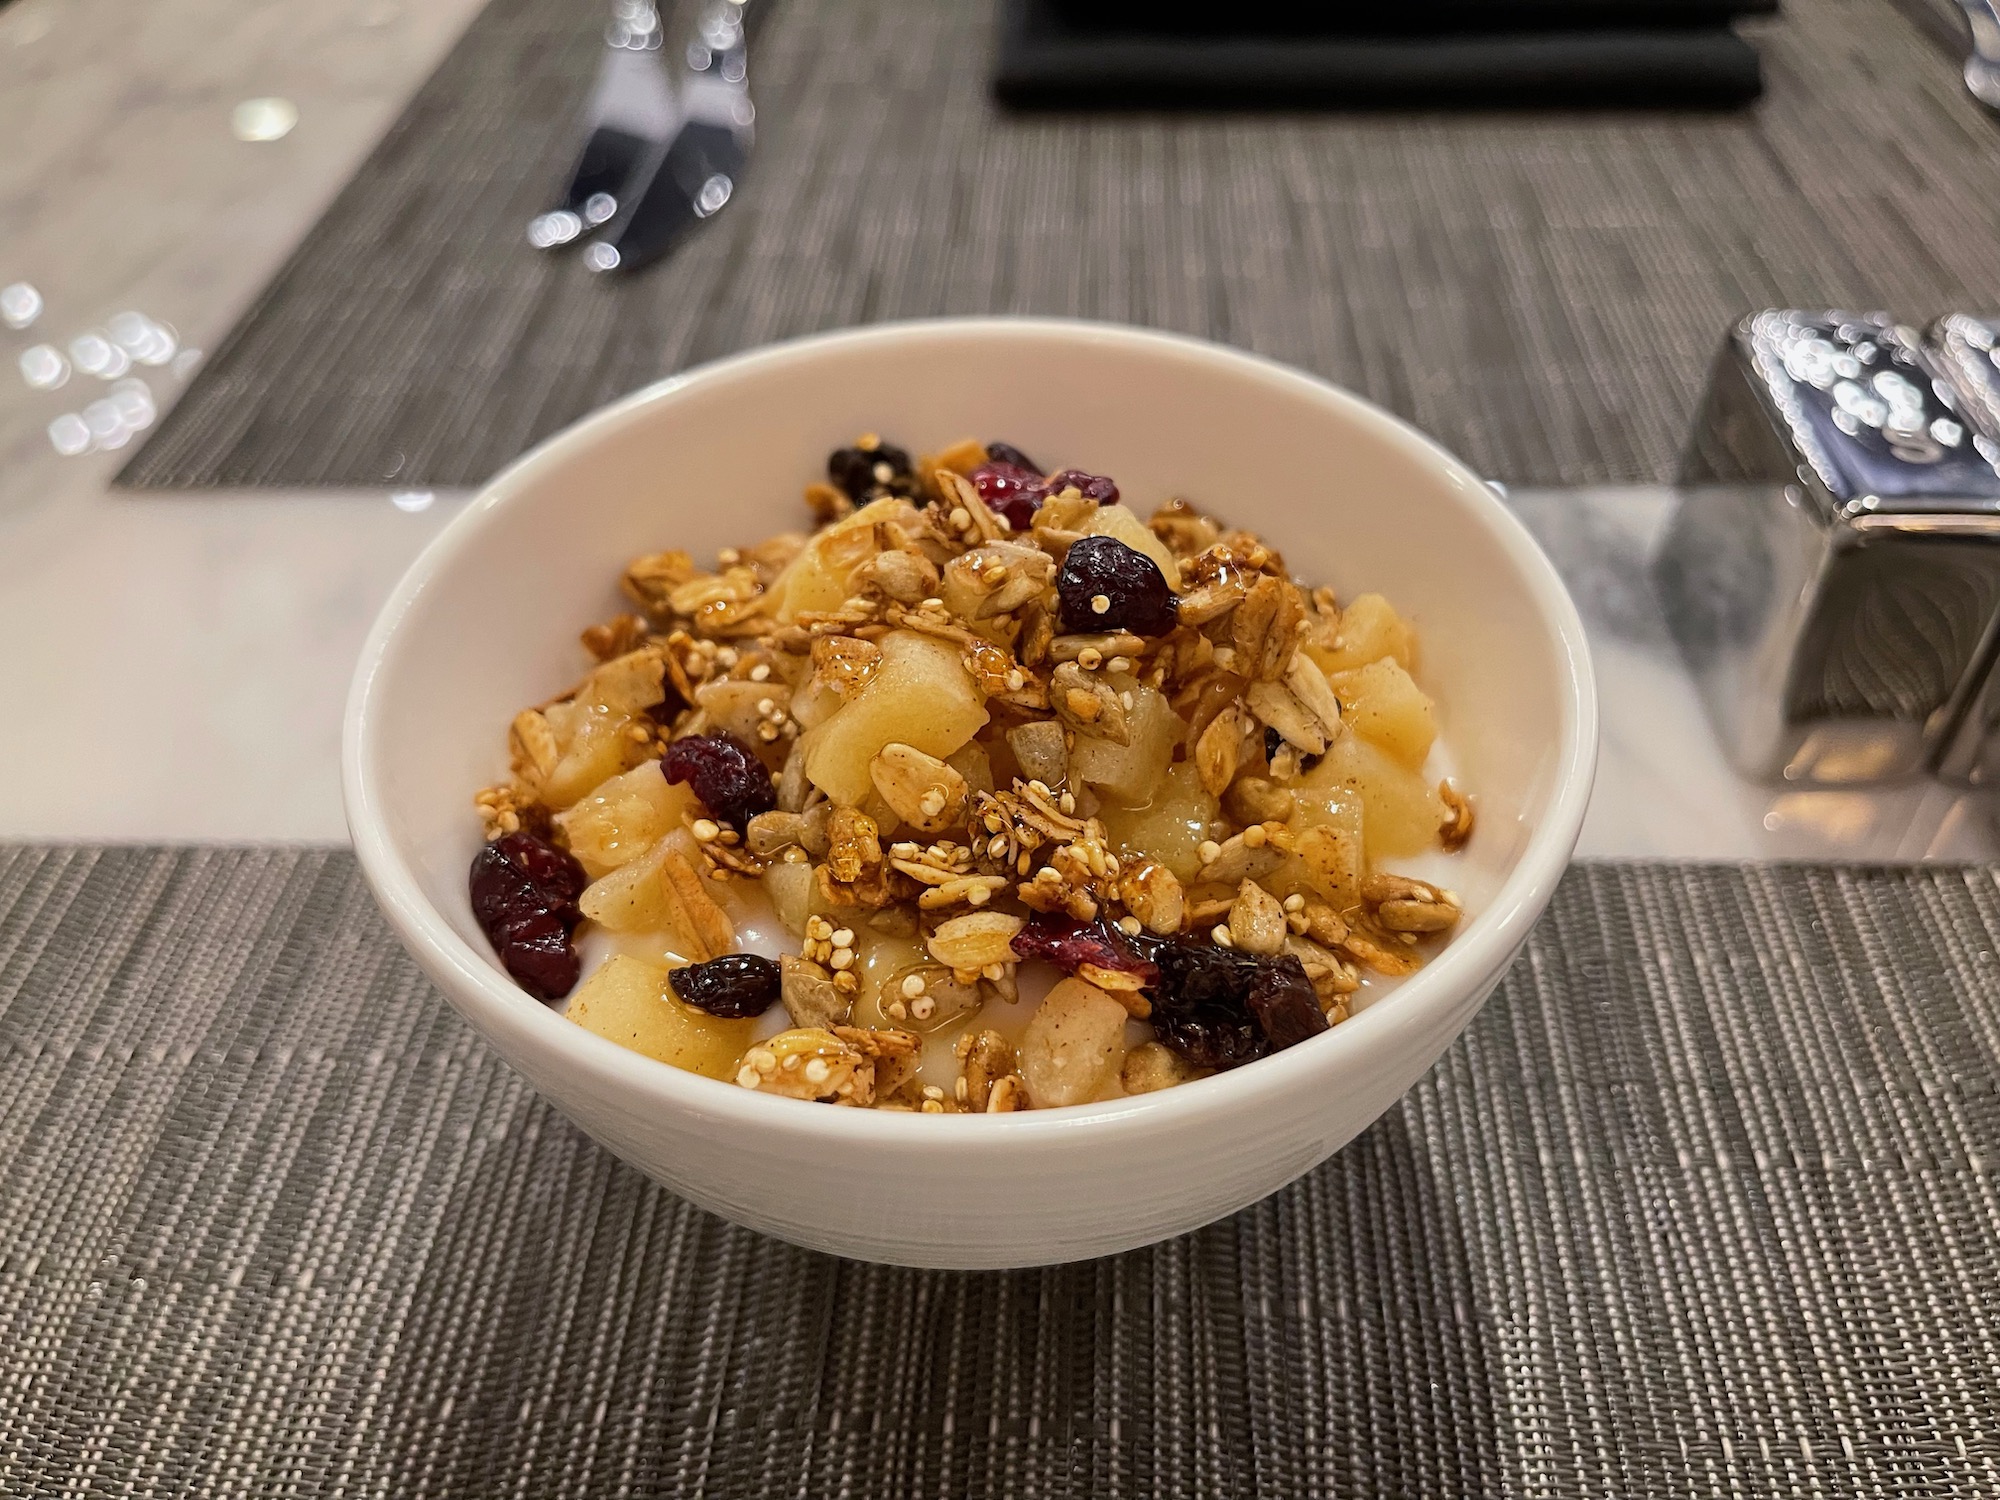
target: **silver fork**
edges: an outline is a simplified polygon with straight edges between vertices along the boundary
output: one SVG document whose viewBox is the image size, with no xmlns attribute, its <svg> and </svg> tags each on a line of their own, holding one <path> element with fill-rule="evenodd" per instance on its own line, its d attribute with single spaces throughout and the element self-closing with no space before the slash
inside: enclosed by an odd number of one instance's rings
<svg viewBox="0 0 2000 1500">
<path fill-rule="evenodd" d="M 602 57 L 587 109 L 582 146 L 556 202 L 528 224 L 528 240 L 535 248 L 552 249 L 567 245 L 616 216 L 624 197 L 644 185 L 637 177 L 670 144 L 682 120 L 670 71 L 663 56 L 664 27 L 653 0 L 614 0 Z"/>
</svg>

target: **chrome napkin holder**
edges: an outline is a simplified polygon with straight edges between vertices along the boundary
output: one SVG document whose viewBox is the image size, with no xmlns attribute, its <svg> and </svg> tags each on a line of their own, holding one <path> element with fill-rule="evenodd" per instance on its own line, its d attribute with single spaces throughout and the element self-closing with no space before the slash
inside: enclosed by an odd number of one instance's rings
<svg viewBox="0 0 2000 1500">
<path fill-rule="evenodd" d="M 1971 726 L 1981 704 L 2000 716 L 2000 689 L 1989 684 L 2000 618 L 2000 400 L 1987 412 L 1952 380 L 1942 355 L 1887 315 L 1777 310 L 1754 313 L 1733 327 L 1714 363 L 1677 484 L 1681 500 L 1655 560 L 1654 577 L 1665 614 L 1733 763 L 1759 779 L 1847 784 L 1882 781 L 1934 768 L 1969 778 L 1996 753 Z"/>
</svg>

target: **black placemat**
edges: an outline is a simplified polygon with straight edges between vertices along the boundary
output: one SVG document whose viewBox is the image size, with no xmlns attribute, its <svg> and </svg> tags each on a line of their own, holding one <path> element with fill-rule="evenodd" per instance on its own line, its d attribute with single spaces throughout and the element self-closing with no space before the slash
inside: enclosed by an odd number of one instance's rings
<svg viewBox="0 0 2000 1500">
<path fill-rule="evenodd" d="M 1956 64 L 1883 0 L 1801 0 L 1759 35 L 1770 91 L 1754 112 L 1727 117 L 1537 115 L 1009 118 L 987 96 L 993 14 L 987 5 L 898 0 L 775 0 L 752 59 L 761 143 L 738 198 L 668 264 L 618 285 L 525 249 L 522 228 L 560 177 L 595 60 L 598 7 L 553 0 L 494 0 L 124 474 L 136 486 L 476 483 L 535 440 L 606 400 L 680 367 L 781 336 L 901 316 L 1029 311 L 1117 319 L 1212 336 L 1320 371 L 1409 416 L 1496 478 L 1557 484 L 1666 478 L 1720 331 L 1734 314 L 1757 305 L 1886 305 L 1922 317 L 1953 303 L 2000 308 L 2000 128 L 1965 95 Z"/>
<path fill-rule="evenodd" d="M 1716 17 L 1706 26 L 1625 24 L 1610 5 L 1588 20 L 1556 20 L 1543 8 L 1502 5 L 1321 8 L 1328 18 L 1321 28 L 1278 31 L 1255 9 L 1205 8 L 1184 28 L 1173 10 L 1149 23 L 1110 24 L 1123 9 L 1063 5 L 1057 0 L 1002 0 L 994 78 L 995 97 L 1015 108 L 1064 111 L 1325 108 L 1423 109 L 1444 107 L 1733 109 L 1755 100 L 1762 87 L 1758 54 Z M 1200 24 L 1230 15 L 1237 30 Z"/>
<path fill-rule="evenodd" d="M 2000 871 L 1585 865 L 1573 870 L 1499 994 L 1405 1101 L 1321 1170 L 1232 1220 L 1149 1250 L 1071 1267 L 1003 1274 L 925 1273 L 836 1262 L 698 1213 L 606 1155 L 543 1104 L 460 1024 L 387 935 L 347 854 L 288 849 L 0 849 L 0 1489 L 11 1494 L 331 1495 L 1012 1496 L 1992 1496 L 2000 1480 Z"/>
</svg>

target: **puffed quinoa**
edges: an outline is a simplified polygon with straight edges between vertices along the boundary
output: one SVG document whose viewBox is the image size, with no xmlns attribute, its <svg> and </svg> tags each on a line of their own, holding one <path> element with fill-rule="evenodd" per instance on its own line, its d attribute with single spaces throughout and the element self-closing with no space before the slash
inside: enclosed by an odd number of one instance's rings
<svg viewBox="0 0 2000 1500">
<path fill-rule="evenodd" d="M 836 453 L 805 493 L 815 530 L 720 551 L 711 566 L 671 548 L 631 560 L 620 581 L 630 608 L 584 630 L 585 675 L 564 695 L 521 711 L 507 728 L 508 777 L 475 798 L 486 838 L 516 864 L 500 884 L 493 854 L 474 864 L 475 910 L 511 965 L 524 935 L 604 932 L 683 962 L 731 957 L 762 899 L 798 948 L 777 963 L 731 958 L 777 997 L 762 1021 L 723 1017 L 676 998 L 672 1016 L 713 1076 L 793 1099 L 915 1113 L 997 1113 L 1155 1091 L 1239 1065 L 1344 1019 L 1382 984 L 1414 971 L 1467 915 L 1453 891 L 1385 868 L 1381 852 L 1456 851 L 1475 827 L 1471 797 L 1432 768 L 1432 706 L 1411 676 L 1415 633 L 1378 595 L 1347 601 L 1294 579 L 1274 549 L 1175 498 L 1143 521 L 1106 480 L 1072 469 L 1041 479 L 1018 450 L 965 440 L 916 459 L 872 432 Z M 664 967 L 626 956 L 615 979 L 679 997 Z M 1066 977 L 1038 1004 L 1022 1007 L 1023 964 L 1051 963 Z M 617 1007 L 577 1004 L 580 1025 Z M 579 1000 L 613 967 L 587 974 Z M 764 1002 L 755 987 L 733 1017 Z"/>
</svg>

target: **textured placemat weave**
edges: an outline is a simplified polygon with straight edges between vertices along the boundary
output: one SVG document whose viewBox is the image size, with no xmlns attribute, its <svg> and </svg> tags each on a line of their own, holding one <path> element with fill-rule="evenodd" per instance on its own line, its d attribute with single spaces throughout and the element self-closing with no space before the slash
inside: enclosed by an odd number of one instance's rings
<svg viewBox="0 0 2000 1500">
<path fill-rule="evenodd" d="M 348 855 L 310 851 L 0 849 L 0 1493 L 200 1495 L 1143 1496 L 1986 1496 L 2000 1488 L 2000 872 L 1588 865 L 1573 871 L 1516 969 L 1465 1037 L 1397 1109 L 1311 1177 L 1230 1221 L 1150 1250 L 1072 1267 L 1010 1274 L 932 1274 L 835 1262 L 700 1214 L 617 1163 L 536 1100 L 449 1012 L 377 921 Z"/>
<path fill-rule="evenodd" d="M 2000 308 L 2000 128 L 1965 95 L 1957 66 L 1886 0 L 1789 0 L 1785 18 L 1756 28 L 1770 91 L 1756 111 L 1704 117 L 1643 114 L 1007 117 L 989 100 L 990 7 L 925 0 L 775 0 L 752 57 L 760 144 L 738 197 L 666 267 L 615 284 L 525 247 L 524 228 L 566 169 L 597 53 L 601 3 L 494 0 L 123 476 L 135 486 L 476 484 L 532 442 L 603 402 L 675 369 L 779 337 L 883 319 L 951 313 L 1028 312 L 1122 320 L 1214 337 L 1319 371 L 1407 415 L 1496 478 L 1555 484 L 1666 479 L 1710 354 L 1731 316 L 1756 305 L 1868 305 L 1923 317 L 1952 305 Z"/>
</svg>

